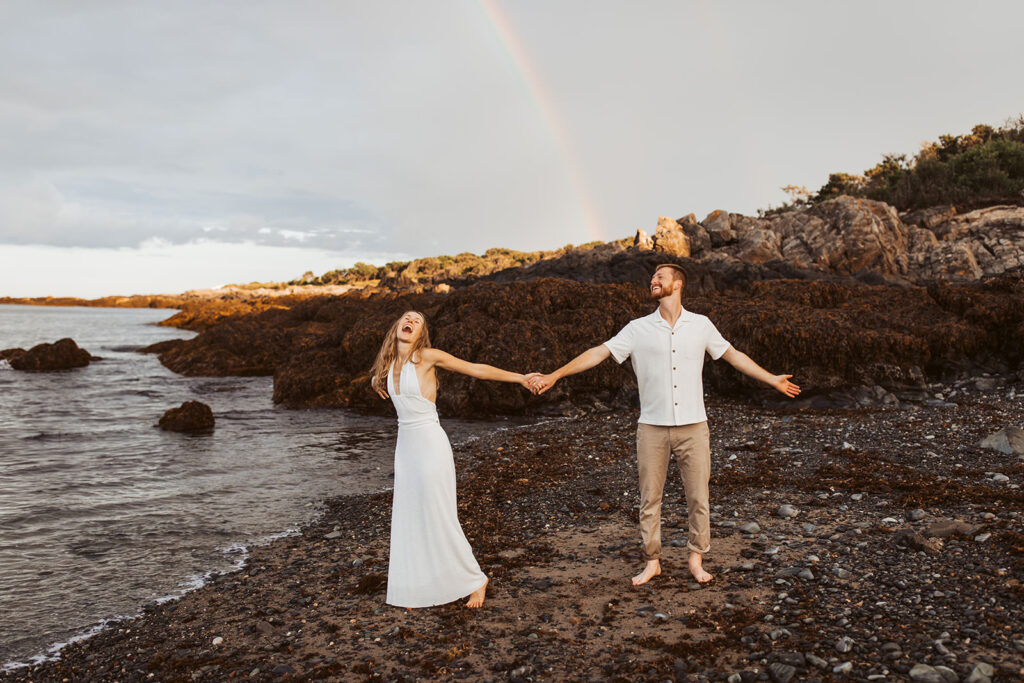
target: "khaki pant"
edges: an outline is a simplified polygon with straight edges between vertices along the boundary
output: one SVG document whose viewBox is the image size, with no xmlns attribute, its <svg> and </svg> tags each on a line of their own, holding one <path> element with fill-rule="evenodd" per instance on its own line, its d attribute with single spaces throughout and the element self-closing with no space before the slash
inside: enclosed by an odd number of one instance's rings
<svg viewBox="0 0 1024 683">
<path fill-rule="evenodd" d="M 640 423 L 637 430 L 637 449 L 641 502 L 639 518 L 643 545 L 643 560 L 659 559 L 661 555 L 661 508 L 670 455 L 675 455 L 684 486 L 688 510 L 689 533 L 687 546 L 691 551 L 703 554 L 710 550 L 709 497 L 710 459 L 709 430 L 706 422 L 680 426 L 657 426 Z"/>
</svg>

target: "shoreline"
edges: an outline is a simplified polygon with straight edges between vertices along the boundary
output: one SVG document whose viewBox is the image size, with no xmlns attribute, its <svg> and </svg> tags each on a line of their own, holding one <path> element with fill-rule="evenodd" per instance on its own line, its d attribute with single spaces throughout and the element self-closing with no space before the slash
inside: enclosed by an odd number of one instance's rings
<svg viewBox="0 0 1024 683">
<path fill-rule="evenodd" d="M 83 642 L 118 625 L 134 621 L 144 616 L 150 607 L 178 601 L 191 593 L 201 589 L 219 577 L 236 573 L 245 569 L 254 548 L 263 547 L 279 539 L 303 533 L 303 529 L 316 523 L 325 513 L 327 503 L 332 500 L 343 499 L 349 496 L 370 495 L 391 492 L 391 486 L 387 485 L 376 491 L 340 495 L 307 501 L 307 505 L 317 509 L 310 519 L 298 522 L 282 531 L 274 532 L 250 541 L 235 541 L 226 546 L 217 548 L 226 557 L 235 552 L 241 552 L 241 557 L 232 562 L 234 566 L 228 569 L 213 569 L 200 573 L 193 573 L 184 578 L 174 592 L 149 598 L 139 605 L 139 609 L 133 614 L 112 615 L 83 626 L 63 639 L 52 642 L 19 660 L 0 661 L 0 672 L 16 672 L 32 666 L 59 661 L 63 649 L 72 644 Z M 548 424 L 565 418 L 541 418 L 529 424 L 512 424 L 505 426 L 496 426 L 494 433 L 508 432 L 539 424 Z M 458 448 L 481 437 L 465 436 L 458 444 L 453 443 L 453 448 Z M 4 361 L 0 361 L 0 371 L 4 366 Z"/>
<path fill-rule="evenodd" d="M 148 607 L 136 618 L 66 647 L 59 660 L 1 673 L 0 680 L 215 680 L 464 678 L 506 680 L 618 676 L 710 680 L 771 670 L 805 678 L 886 676 L 903 681 L 913 666 L 950 666 L 962 678 L 986 660 L 1002 678 L 1020 675 L 1024 660 L 1024 532 L 1021 507 L 1024 460 L 975 446 L 1001 423 L 1024 425 L 1024 407 L 1004 397 L 1020 386 L 969 395 L 961 405 L 853 410 L 769 409 L 711 396 L 708 402 L 713 448 L 711 586 L 698 588 L 685 573 L 685 517 L 677 473 L 669 475 L 663 515 L 664 575 L 635 589 L 627 583 L 639 564 L 633 436 L 637 411 L 592 413 L 577 420 L 550 421 L 467 440 L 456 447 L 460 518 L 482 567 L 492 580 L 487 603 L 479 612 L 452 605 L 410 612 L 384 606 L 390 491 L 324 500 L 324 514 L 292 535 L 252 549 L 243 570 L 219 576 L 178 600 Z M 947 517 L 964 522 L 974 535 L 945 537 L 921 551 L 896 545 L 902 529 L 923 532 Z M 799 514 L 791 520 L 773 514 L 783 503 L 795 506 Z M 753 521 L 762 528 L 753 534 L 738 530 Z M 1000 483 L 984 472 L 1000 472 L 1011 481 Z M 919 508 L 925 517 L 909 522 L 907 515 Z"/>
</svg>

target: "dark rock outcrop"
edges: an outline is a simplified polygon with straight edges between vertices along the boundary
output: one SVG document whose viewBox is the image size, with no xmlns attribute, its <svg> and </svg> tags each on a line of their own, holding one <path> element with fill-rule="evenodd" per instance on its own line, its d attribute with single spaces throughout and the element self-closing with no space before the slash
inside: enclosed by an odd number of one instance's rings
<svg viewBox="0 0 1024 683">
<path fill-rule="evenodd" d="M 17 348 L 7 349 L 0 352 L 0 360 L 7 360 L 12 368 L 23 371 L 34 372 L 46 372 L 66 370 L 86 366 L 92 361 L 101 359 L 80 348 L 72 338 L 65 338 L 53 343 L 45 343 L 37 345 L 28 350 Z"/>
<path fill-rule="evenodd" d="M 444 294 L 430 292 L 396 295 L 321 297 L 300 302 L 291 308 L 269 310 L 208 329 L 193 339 L 177 343 L 159 356 L 172 369 L 190 375 L 274 374 L 274 401 L 291 407 L 345 407 L 374 412 L 391 411 L 369 388 L 369 369 L 389 324 L 404 310 L 418 309 L 427 315 L 434 345 L 460 357 L 517 371 L 549 371 L 612 336 L 628 321 L 655 309 L 645 290 L 650 270 L 665 254 L 622 249 L 592 268 L 570 268 L 575 277 L 637 271 L 634 283 L 582 282 L 549 278 L 507 282 L 482 282 Z M 851 279 L 769 279 L 770 268 L 735 263 L 732 271 L 684 260 L 691 277 L 686 307 L 709 316 L 732 343 L 772 371 L 793 373 L 807 396 L 858 386 L 880 386 L 890 390 L 921 389 L 925 381 L 987 371 L 1004 372 L 1019 367 L 1024 351 L 1015 341 L 1024 330 L 1024 280 L 1012 274 L 978 283 L 937 284 L 929 288 L 866 283 Z M 573 404 L 632 404 L 635 400 L 635 381 L 629 369 L 607 362 L 590 371 L 564 380 L 539 398 L 514 385 L 484 382 L 444 372 L 438 402 L 444 415 L 479 416 L 494 414 L 565 412 Z M 774 394 L 722 363 L 706 362 L 705 383 L 709 389 L 729 394 L 768 398 Z M 523 271 L 552 266 L 537 262 Z"/>
<path fill-rule="evenodd" d="M 207 432 L 214 430 L 215 420 L 211 408 L 207 405 L 198 401 L 186 401 L 180 407 L 170 409 L 159 419 L 159 427 L 165 430 L 188 433 Z"/>
</svg>

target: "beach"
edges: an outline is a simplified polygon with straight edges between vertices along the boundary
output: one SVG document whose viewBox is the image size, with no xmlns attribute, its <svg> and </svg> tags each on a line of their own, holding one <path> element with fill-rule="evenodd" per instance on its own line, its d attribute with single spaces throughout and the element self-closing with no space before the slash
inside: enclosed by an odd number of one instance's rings
<svg viewBox="0 0 1024 683">
<path fill-rule="evenodd" d="M 1021 457 L 978 447 L 979 441 L 1006 425 L 1024 423 L 1020 383 L 995 378 L 996 389 L 980 379 L 931 390 L 957 394 L 957 401 L 839 410 L 767 405 L 710 396 L 707 401 L 712 443 L 712 550 L 705 563 L 716 579 L 701 587 L 686 572 L 686 509 L 677 472 L 670 471 L 663 513 L 663 575 L 635 589 L 628 578 L 640 568 L 635 450 L 636 410 L 605 410 L 492 433 L 457 447 L 460 518 L 482 568 L 491 578 L 487 601 L 481 610 L 468 610 L 459 603 L 414 611 L 385 606 L 390 492 L 325 500 L 325 514 L 298 533 L 252 549 L 246 565 L 173 602 L 145 607 L 144 614 L 65 647 L 60 660 L 3 673 L 4 681 L 383 680 L 727 680 L 904 680 L 947 667 L 960 681 L 989 669 L 1002 681 L 1024 675 L 1024 529 Z"/>
</svg>

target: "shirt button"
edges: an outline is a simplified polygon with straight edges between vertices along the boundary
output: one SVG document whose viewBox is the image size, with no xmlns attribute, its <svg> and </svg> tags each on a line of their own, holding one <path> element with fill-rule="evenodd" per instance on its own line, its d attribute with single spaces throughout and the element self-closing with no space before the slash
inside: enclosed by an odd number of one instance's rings
<svg viewBox="0 0 1024 683">
<path fill-rule="evenodd" d="M 679 404 L 677 402 L 673 404 L 677 406 Z"/>
<path fill-rule="evenodd" d="M 676 370 L 676 367 L 673 367 L 673 370 Z"/>
</svg>

